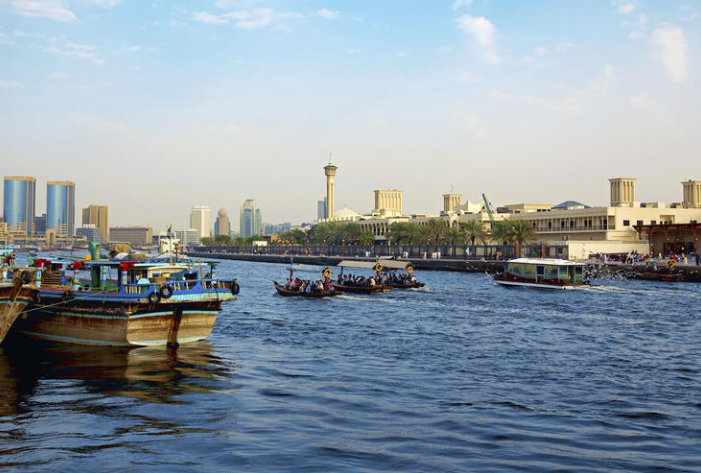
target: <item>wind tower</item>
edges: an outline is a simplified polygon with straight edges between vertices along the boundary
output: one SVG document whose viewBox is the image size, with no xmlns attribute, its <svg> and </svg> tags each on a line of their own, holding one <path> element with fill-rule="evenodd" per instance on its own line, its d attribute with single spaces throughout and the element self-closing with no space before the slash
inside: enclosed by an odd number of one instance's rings
<svg viewBox="0 0 701 473">
<path fill-rule="evenodd" d="M 326 176 L 326 189 L 327 193 L 326 212 L 326 219 L 332 219 L 334 215 L 334 178 L 336 175 L 337 170 L 337 166 L 332 164 L 332 157 L 330 153 L 328 164 L 324 167 L 324 171 Z"/>
</svg>

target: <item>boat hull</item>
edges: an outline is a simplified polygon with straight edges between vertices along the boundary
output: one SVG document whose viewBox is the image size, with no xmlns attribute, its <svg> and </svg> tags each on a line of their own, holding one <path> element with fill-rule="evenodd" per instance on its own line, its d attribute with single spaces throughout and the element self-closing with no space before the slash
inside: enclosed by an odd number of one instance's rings
<svg viewBox="0 0 701 473">
<path fill-rule="evenodd" d="M 4 284 L 0 286 L 0 343 L 2 343 L 15 323 L 19 315 L 23 313 L 29 304 L 35 300 L 38 290 L 32 286 L 17 284 Z"/>
<path fill-rule="evenodd" d="M 274 284 L 278 294 L 284 297 L 300 297 L 317 298 L 332 297 L 337 295 L 338 291 L 334 290 L 332 291 L 328 290 L 322 291 L 315 291 L 307 293 L 306 292 L 294 291 L 288 290 L 274 281 Z"/>
<path fill-rule="evenodd" d="M 505 280 L 495 279 L 495 283 L 507 287 L 526 287 L 542 289 L 553 290 L 570 290 L 584 288 L 589 286 L 588 284 L 578 285 L 577 286 L 571 285 L 561 285 L 526 282 Z"/>
<path fill-rule="evenodd" d="M 394 289 L 408 289 L 421 288 L 425 287 L 425 283 L 421 282 L 412 282 L 414 283 L 402 284 L 388 284 Z"/>
<path fill-rule="evenodd" d="M 221 301 L 180 302 L 151 304 L 147 303 L 136 303 L 125 305 L 100 304 L 75 300 L 62 305 L 37 304 L 27 317 L 20 320 L 17 325 L 17 330 L 20 334 L 33 338 L 85 345 L 124 346 L 152 346 L 175 345 L 202 340 L 211 334 L 221 307 Z"/>
<path fill-rule="evenodd" d="M 392 290 L 392 286 L 386 285 L 362 286 L 351 286 L 341 285 L 334 283 L 333 285 L 336 290 L 337 291 L 345 293 L 370 294 L 373 294 L 385 292 L 389 292 Z"/>
</svg>

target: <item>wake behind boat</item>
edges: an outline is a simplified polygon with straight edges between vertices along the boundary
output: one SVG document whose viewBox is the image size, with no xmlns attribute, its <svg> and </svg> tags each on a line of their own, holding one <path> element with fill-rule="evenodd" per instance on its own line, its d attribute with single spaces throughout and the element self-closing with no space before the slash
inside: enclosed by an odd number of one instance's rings
<svg viewBox="0 0 701 473">
<path fill-rule="evenodd" d="M 528 287 L 550 289 L 573 289 L 589 286 L 589 281 L 584 280 L 583 273 L 584 264 L 567 260 L 536 258 L 518 258 L 505 263 L 503 273 L 494 275 L 495 283 L 509 287 Z"/>
</svg>

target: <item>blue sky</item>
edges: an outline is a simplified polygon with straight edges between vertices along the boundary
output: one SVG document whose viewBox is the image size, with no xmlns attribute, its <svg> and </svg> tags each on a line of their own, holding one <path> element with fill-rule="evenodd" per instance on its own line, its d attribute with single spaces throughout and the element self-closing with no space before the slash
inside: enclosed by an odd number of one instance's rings
<svg viewBox="0 0 701 473">
<path fill-rule="evenodd" d="M 501 0 L 445 1 L 232 0 L 177 2 L 122 0 L 0 0 L 0 151 L 5 175 L 32 175 L 39 180 L 38 211 L 43 211 L 46 180 L 75 180 L 78 205 L 109 204 L 111 224 L 151 224 L 157 231 L 172 222 L 176 228 L 186 225 L 191 205 L 209 204 L 213 214 L 222 206 L 233 216 L 247 197 L 261 205 L 265 222 L 311 221 L 325 190 L 322 167 L 332 152 L 338 169 L 336 202 L 363 213 L 373 208 L 373 188 L 404 189 L 404 212 L 438 214 L 444 193 L 452 189 L 475 201 L 484 191 L 496 205 L 520 202 L 556 203 L 572 198 L 596 206 L 608 202 L 608 177 L 636 177 L 638 201 L 681 201 L 681 180 L 701 179 L 701 133 L 698 53 L 701 36 L 701 1 L 546 0 L 523 2 Z"/>
</svg>

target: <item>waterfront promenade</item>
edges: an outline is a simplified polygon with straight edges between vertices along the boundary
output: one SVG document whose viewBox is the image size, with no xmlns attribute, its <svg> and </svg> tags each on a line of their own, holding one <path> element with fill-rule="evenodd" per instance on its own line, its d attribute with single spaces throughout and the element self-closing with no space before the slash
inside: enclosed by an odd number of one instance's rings
<svg viewBox="0 0 701 473">
<path fill-rule="evenodd" d="M 262 254 L 250 252 L 217 252 L 215 248 L 210 251 L 204 251 L 200 250 L 187 253 L 192 258 L 214 258 L 228 260 L 286 264 L 291 262 L 323 266 L 335 266 L 344 259 L 352 259 L 362 261 L 376 261 L 380 255 L 375 255 L 367 257 L 357 256 L 286 254 L 274 254 L 270 253 Z M 503 269 L 504 260 L 491 260 L 479 258 L 452 257 L 442 258 L 407 258 L 417 270 L 434 271 L 449 271 L 473 273 L 494 273 Z M 634 273 L 642 272 L 643 268 L 655 268 L 659 271 L 667 270 L 667 266 L 663 264 L 645 263 L 627 264 L 619 262 L 602 262 L 598 260 L 588 260 L 587 265 L 587 270 L 592 277 L 611 278 L 633 278 Z M 701 266 L 679 263 L 674 267 L 674 271 L 684 274 L 684 282 L 701 282 Z"/>
</svg>

